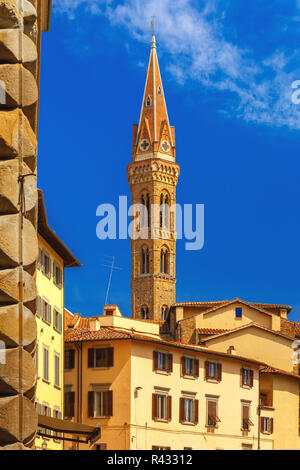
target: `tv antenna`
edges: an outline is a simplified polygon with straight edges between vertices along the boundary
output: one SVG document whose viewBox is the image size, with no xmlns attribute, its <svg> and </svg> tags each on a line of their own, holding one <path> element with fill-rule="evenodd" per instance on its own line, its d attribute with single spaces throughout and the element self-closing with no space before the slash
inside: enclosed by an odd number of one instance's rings
<svg viewBox="0 0 300 470">
<path fill-rule="evenodd" d="M 115 266 L 115 256 L 113 256 L 105 255 L 106 258 L 110 258 L 105 260 L 106 263 L 111 263 L 109 264 L 101 264 L 101 266 L 105 267 L 110 269 L 110 273 L 108 283 L 105 300 L 105 305 L 108 305 L 109 293 L 111 285 L 112 275 L 114 270 L 122 270 L 122 268 L 120 267 Z"/>
</svg>

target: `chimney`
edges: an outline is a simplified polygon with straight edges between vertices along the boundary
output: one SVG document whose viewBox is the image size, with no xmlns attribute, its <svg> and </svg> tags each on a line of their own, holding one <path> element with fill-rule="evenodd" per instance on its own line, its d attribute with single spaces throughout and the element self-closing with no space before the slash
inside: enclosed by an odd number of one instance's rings
<svg viewBox="0 0 300 470">
<path fill-rule="evenodd" d="M 227 351 L 227 354 L 233 355 L 237 355 L 237 353 L 233 345 L 229 347 Z"/>
<path fill-rule="evenodd" d="M 100 330 L 100 322 L 98 318 L 95 317 L 90 319 L 90 330 L 92 331 L 96 331 Z"/>
</svg>

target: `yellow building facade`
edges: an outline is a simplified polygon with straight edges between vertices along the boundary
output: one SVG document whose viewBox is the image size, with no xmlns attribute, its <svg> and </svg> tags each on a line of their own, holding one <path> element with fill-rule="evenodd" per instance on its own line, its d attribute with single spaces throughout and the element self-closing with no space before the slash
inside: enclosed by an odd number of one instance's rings
<svg viewBox="0 0 300 470">
<path fill-rule="evenodd" d="M 68 314 L 65 335 L 65 353 L 67 358 L 65 373 L 65 405 L 69 415 L 64 418 L 93 426 L 101 425 L 101 438 L 93 448 L 97 450 L 151 450 L 161 449 L 181 450 L 185 449 L 204 450 L 297 449 L 300 443 L 298 431 L 299 376 L 291 372 L 274 369 L 262 361 L 238 355 L 233 348 L 221 353 L 205 347 L 164 340 L 160 333 L 160 327 L 157 322 L 137 320 L 123 317 L 116 306 L 105 306 L 103 316 L 88 318 Z M 76 448 L 69 445 L 65 445 L 65 449 Z M 81 444 L 79 449 L 88 448 Z"/>
<path fill-rule="evenodd" d="M 39 205 L 38 228 L 39 253 L 38 266 L 36 274 L 36 281 L 38 293 L 37 324 L 36 365 L 38 378 L 36 396 L 36 406 L 39 414 L 56 418 L 63 418 L 64 397 L 63 390 L 64 376 L 63 372 L 64 350 L 64 328 L 63 324 L 64 306 L 64 292 L 65 288 L 64 277 L 64 267 L 79 266 L 81 265 L 48 225 L 42 191 L 39 189 Z M 58 439 L 58 436 L 39 428 L 43 436 L 37 436 L 35 445 L 37 449 L 41 448 L 42 444 L 50 450 L 62 450 L 62 441 Z"/>
<path fill-rule="evenodd" d="M 132 269 L 131 276 L 132 318 L 123 317 L 116 305 L 105 306 L 102 316 L 87 318 L 67 312 L 65 316 L 65 344 L 64 397 L 65 419 L 101 428 L 101 439 L 94 445 L 94 450 L 213 450 L 300 449 L 299 418 L 299 364 L 295 363 L 294 341 L 300 336 L 299 323 L 287 320 L 291 306 L 248 302 L 237 298 L 230 301 L 175 303 L 175 272 L 176 248 L 175 220 L 169 210 L 176 201 L 176 186 L 180 170 L 175 161 L 175 132 L 169 121 L 153 35 L 139 124 L 133 127 L 132 161 L 128 166 L 127 175 L 132 195 L 132 202 L 140 205 L 139 211 L 142 216 L 135 233 L 139 235 L 131 240 Z M 84 444 L 65 444 L 64 449 L 87 448 Z M 151 204 L 157 205 L 152 212 Z"/>
</svg>

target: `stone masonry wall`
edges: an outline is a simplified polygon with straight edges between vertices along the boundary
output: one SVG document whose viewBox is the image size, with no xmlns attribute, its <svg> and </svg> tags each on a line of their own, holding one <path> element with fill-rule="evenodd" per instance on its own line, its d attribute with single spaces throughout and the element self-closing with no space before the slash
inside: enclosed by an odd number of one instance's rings
<svg viewBox="0 0 300 470">
<path fill-rule="evenodd" d="M 33 444 L 37 427 L 37 416 L 34 403 L 37 377 L 34 358 L 36 343 L 36 292 L 35 273 L 38 250 L 37 233 L 37 194 L 36 171 L 39 62 L 40 32 L 41 31 L 40 0 L 0 0 L 0 354 L 0 446 L 10 449 L 21 449 L 30 448 Z"/>
</svg>

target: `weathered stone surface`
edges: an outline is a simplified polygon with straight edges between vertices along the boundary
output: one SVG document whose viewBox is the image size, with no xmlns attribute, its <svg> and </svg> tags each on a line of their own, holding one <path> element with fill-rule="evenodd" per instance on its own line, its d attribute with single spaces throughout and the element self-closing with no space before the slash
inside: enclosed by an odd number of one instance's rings
<svg viewBox="0 0 300 470">
<path fill-rule="evenodd" d="M 23 443 L 18 442 L 16 443 L 5 446 L 6 447 L 2 449 L 5 450 L 10 450 L 14 451 L 19 450 L 32 450 L 30 449 L 22 444 Z"/>
<path fill-rule="evenodd" d="M 19 18 L 20 20 L 20 15 L 16 7 L 16 2 L 12 0 L 0 0 L 0 28 L 13 28 L 18 26 Z"/>
<path fill-rule="evenodd" d="M 16 347 L 19 342 L 19 307 L 18 303 L 13 305 L 0 307 L 0 340 L 5 342 L 7 348 Z M 23 347 L 30 352 L 34 349 L 37 332 L 37 328 L 36 321 L 34 314 L 27 308 L 23 305 Z"/>
<path fill-rule="evenodd" d="M 24 63 L 32 62 L 37 60 L 37 49 L 33 41 L 26 35 L 22 33 L 17 29 L 4 29 L 0 31 L 0 60 L 2 61 L 14 63 L 21 61 Z M 20 46 L 20 33 L 22 39 L 22 43 Z"/>
<path fill-rule="evenodd" d="M 0 271 L 0 302 L 6 303 L 13 303 L 18 301 L 20 296 L 19 289 L 19 267 L 14 269 L 6 269 Z M 35 309 L 35 305 L 36 301 L 37 291 L 34 279 L 27 272 L 23 270 L 23 300 L 27 307 L 32 311 Z"/>
<path fill-rule="evenodd" d="M 3 268 L 13 268 L 20 264 L 21 260 L 19 246 L 19 214 L 12 215 L 0 215 L 0 266 Z M 38 252 L 38 244 L 36 231 L 32 224 L 25 218 L 23 218 L 23 227 L 22 234 L 23 252 L 22 256 L 24 269 L 33 264 L 37 260 Z"/>
<path fill-rule="evenodd" d="M 0 79 L 4 84 L 6 95 L 5 104 L 2 104 L 2 107 L 14 107 L 20 105 L 25 106 L 29 106 L 35 103 L 38 99 L 38 89 L 36 81 L 32 73 L 20 64 L 2 64 L 0 67 Z M 20 81 L 22 81 L 22 89 L 20 93 Z"/>
<path fill-rule="evenodd" d="M 0 111 L 0 158 L 13 158 L 17 156 L 19 151 L 22 149 L 23 156 L 25 159 L 36 155 L 37 149 L 37 140 L 35 134 L 32 129 L 27 118 L 19 108 L 11 111 Z"/>
<path fill-rule="evenodd" d="M 22 14 L 25 21 L 28 22 L 33 22 L 36 20 L 37 14 L 36 10 L 32 3 L 27 0 L 22 0 L 22 1 L 20 5 L 20 10 Z"/>
<path fill-rule="evenodd" d="M 8 161 L 0 161 L 0 214 L 16 213 L 18 211 L 19 189 L 19 161 L 15 159 Z M 26 208 L 26 212 L 31 211 L 36 206 L 37 202 L 36 175 L 24 177 L 24 187 Z M 23 162 L 22 169 L 22 174 L 27 175 L 31 173 L 31 169 Z"/>
<path fill-rule="evenodd" d="M 19 380 L 20 361 L 19 348 L 1 350 L 0 371 L 0 396 L 19 393 L 25 393 L 34 387 L 37 379 L 34 361 L 31 355 L 23 349 L 21 350 L 22 372 L 22 381 Z"/>
<path fill-rule="evenodd" d="M 24 442 L 24 440 L 30 439 L 37 427 L 37 414 L 33 403 L 25 397 L 19 398 L 19 396 L 15 396 L 13 397 L 0 397 L 0 442 L 4 445 L 14 444 L 18 441 Z M 23 426 L 20 434 L 19 423 L 20 421 L 19 416 L 21 415 L 20 404 L 21 399 L 22 401 L 22 420 Z"/>
</svg>

